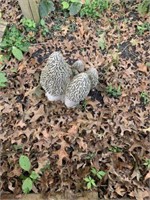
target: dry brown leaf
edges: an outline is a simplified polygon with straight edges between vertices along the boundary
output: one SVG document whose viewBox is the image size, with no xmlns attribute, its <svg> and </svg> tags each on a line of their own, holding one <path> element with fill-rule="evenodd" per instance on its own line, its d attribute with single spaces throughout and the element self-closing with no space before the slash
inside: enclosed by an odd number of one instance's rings
<svg viewBox="0 0 150 200">
<path fill-rule="evenodd" d="M 150 192 L 149 192 L 145 190 L 143 191 L 139 189 L 136 190 L 135 188 L 135 192 L 134 190 L 135 194 L 135 196 L 137 200 L 143 200 L 147 197 L 150 197 Z"/>
<path fill-rule="evenodd" d="M 150 171 L 149 171 L 144 178 L 145 182 L 147 179 L 150 179 Z"/>
<path fill-rule="evenodd" d="M 21 71 L 26 68 L 27 68 L 26 64 L 27 63 L 23 62 L 19 64 L 18 70 Z"/>
<path fill-rule="evenodd" d="M 66 26 L 62 25 L 61 28 L 62 35 L 66 36 L 65 35 L 67 34 L 69 26 Z"/>
<path fill-rule="evenodd" d="M 59 157 L 57 163 L 57 164 L 59 167 L 63 165 L 62 164 L 64 158 L 67 159 L 68 159 L 68 155 L 65 149 L 70 146 L 66 143 L 66 141 L 62 139 L 60 143 L 59 144 L 61 145 L 60 149 L 54 152 L 53 151 L 53 155 L 58 155 Z"/>
<path fill-rule="evenodd" d="M 138 182 L 142 176 L 138 168 L 139 167 L 135 167 L 135 168 L 131 176 L 133 180 L 135 178 L 136 178 Z"/>
<path fill-rule="evenodd" d="M 150 126 L 149 128 L 143 129 L 141 129 L 145 132 L 148 132 L 146 131 L 150 132 Z"/>
<path fill-rule="evenodd" d="M 45 129 L 42 131 L 42 135 L 43 133 L 44 138 L 49 138 L 50 137 L 50 133 Z"/>
<path fill-rule="evenodd" d="M 78 128 L 78 126 L 76 125 L 72 125 L 72 127 L 66 132 L 70 135 L 74 135 L 77 134 Z"/>
<path fill-rule="evenodd" d="M 116 190 L 116 193 L 120 195 L 120 196 L 124 196 L 124 195 L 126 192 L 125 188 L 122 188 L 118 183 L 116 186 L 115 192 Z"/>
<path fill-rule="evenodd" d="M 31 119 L 30 122 L 34 122 L 38 119 L 40 119 L 38 118 L 45 115 L 44 107 L 45 106 L 41 104 L 38 110 L 34 110 L 34 115 Z"/>
<path fill-rule="evenodd" d="M 2 109 L 2 112 L 5 113 L 9 113 L 13 111 L 13 108 L 11 104 L 5 103 L 6 104 L 2 107 L 5 109 Z"/>
<path fill-rule="evenodd" d="M 137 63 L 138 68 L 138 72 L 139 71 L 143 72 L 147 74 L 148 73 L 147 70 L 147 66 L 143 63 Z"/>
<path fill-rule="evenodd" d="M 22 128 L 26 126 L 26 122 L 25 124 L 22 118 L 16 125 L 15 123 L 16 128 L 18 126 Z"/>
<path fill-rule="evenodd" d="M 79 146 L 79 148 L 83 150 L 84 151 L 88 150 L 87 149 L 87 143 L 83 141 L 84 139 L 80 137 L 77 139 L 77 142 Z"/>
</svg>

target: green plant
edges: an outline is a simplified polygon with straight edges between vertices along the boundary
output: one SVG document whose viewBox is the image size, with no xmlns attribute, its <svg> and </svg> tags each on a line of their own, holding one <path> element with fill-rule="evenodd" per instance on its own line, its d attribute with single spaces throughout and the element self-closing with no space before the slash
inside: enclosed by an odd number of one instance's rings
<svg viewBox="0 0 150 200">
<path fill-rule="evenodd" d="M 6 87 L 6 84 L 8 80 L 7 80 L 5 72 L 1 72 L 0 70 L 0 87 Z"/>
<path fill-rule="evenodd" d="M 114 152 L 112 153 L 117 153 L 122 152 L 122 149 L 119 147 L 115 146 L 111 146 L 109 149 L 109 151 Z"/>
<path fill-rule="evenodd" d="M 141 92 L 140 97 L 141 103 L 142 101 L 144 105 L 146 105 L 150 102 L 150 98 L 147 92 Z"/>
<path fill-rule="evenodd" d="M 137 25 L 137 30 L 140 36 L 141 35 L 146 31 L 149 31 L 150 29 L 150 23 L 146 22 L 140 25 Z"/>
<path fill-rule="evenodd" d="M 96 187 L 96 184 L 94 179 L 92 178 L 90 177 L 92 176 L 87 176 L 89 177 L 84 178 L 85 183 L 86 181 L 87 189 L 93 189 L 91 188 Z"/>
<path fill-rule="evenodd" d="M 76 31 L 77 30 L 77 26 L 76 23 L 71 23 L 69 26 L 69 30 L 71 33 Z"/>
<path fill-rule="evenodd" d="M 21 155 L 19 159 L 19 164 L 22 169 L 26 172 L 28 172 L 28 176 L 24 176 L 24 175 L 23 173 L 21 177 L 23 181 L 22 184 L 22 189 L 25 194 L 29 193 L 32 189 L 33 183 L 34 182 L 39 178 L 39 176 L 35 171 L 31 171 L 31 165 L 30 161 L 28 157 L 24 155 Z"/>
<path fill-rule="evenodd" d="M 122 92 L 121 94 L 121 89 L 119 85 L 118 88 L 113 87 L 112 85 L 108 85 L 106 89 L 107 94 L 111 97 L 118 98 L 120 95 L 121 97 Z"/>
<path fill-rule="evenodd" d="M 40 17 L 42 18 L 48 16 L 49 13 L 54 11 L 55 9 L 54 3 L 50 0 L 41 0 L 39 5 L 39 9 Z"/>
<path fill-rule="evenodd" d="M 27 42 L 25 38 L 21 33 L 16 27 L 16 26 L 12 25 L 14 26 L 12 26 L 6 30 L 6 32 L 1 43 L 0 44 L 0 50 L 6 51 L 8 54 L 8 56 L 9 58 L 12 53 L 14 57 L 19 60 L 19 61 L 23 59 L 23 52 L 27 52 L 28 50 L 29 44 L 30 46 L 29 42 Z"/>
<path fill-rule="evenodd" d="M 21 21 L 22 24 L 25 28 L 27 32 L 32 31 L 36 31 L 36 23 L 31 19 L 26 18 L 22 18 Z"/>
<path fill-rule="evenodd" d="M 80 16 L 82 17 L 85 16 L 95 18 L 99 17 L 101 13 L 109 7 L 109 0 L 86 0 L 84 5 L 80 12 Z"/>
<path fill-rule="evenodd" d="M 0 56 L 0 70 L 2 70 L 5 66 L 5 61 L 7 61 L 7 56 L 1 55 Z"/>
<path fill-rule="evenodd" d="M 145 166 L 149 169 L 150 169 L 150 159 L 146 159 L 144 163 Z"/>
<path fill-rule="evenodd" d="M 86 181 L 86 185 L 87 189 L 92 189 L 92 187 L 96 187 L 96 182 L 94 181 L 98 181 L 100 179 L 101 180 L 106 174 L 106 172 L 97 170 L 97 169 L 93 167 L 91 170 L 91 176 L 86 176 L 88 177 L 84 178 L 85 183 Z"/>
<path fill-rule="evenodd" d="M 94 175 L 101 180 L 106 174 L 106 172 L 102 171 L 98 171 L 97 169 L 93 168 L 92 167 L 91 171 L 93 175 Z"/>
<path fill-rule="evenodd" d="M 23 145 L 22 144 L 20 145 L 14 144 L 13 147 L 16 151 L 18 150 L 22 150 L 23 149 Z"/>
<path fill-rule="evenodd" d="M 96 153 L 88 153 L 86 157 L 84 157 L 88 160 L 92 160 L 96 155 Z"/>
<path fill-rule="evenodd" d="M 148 0 L 143 0 L 142 3 L 138 4 L 138 12 L 143 15 L 149 13 L 150 9 L 150 1 Z"/>
<path fill-rule="evenodd" d="M 65 10 L 69 10 L 69 14 L 72 15 L 77 15 L 75 14 L 79 13 L 80 10 L 82 6 L 81 0 L 68 0 L 66 1 L 62 0 L 62 4 L 61 2 L 62 6 L 62 9 Z"/>
<path fill-rule="evenodd" d="M 46 24 L 44 19 L 42 19 L 40 20 L 40 24 L 42 31 L 42 35 L 45 36 L 49 33 L 49 30 L 47 25 Z"/>
<path fill-rule="evenodd" d="M 86 110 L 87 102 L 85 98 L 82 102 L 82 110 L 85 111 Z"/>
</svg>

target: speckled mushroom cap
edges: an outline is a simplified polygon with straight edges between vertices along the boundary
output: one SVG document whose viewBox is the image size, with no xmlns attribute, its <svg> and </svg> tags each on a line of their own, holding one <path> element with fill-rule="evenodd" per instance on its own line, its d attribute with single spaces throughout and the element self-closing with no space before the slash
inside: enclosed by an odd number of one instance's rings
<svg viewBox="0 0 150 200">
<path fill-rule="evenodd" d="M 82 60 L 78 60 L 74 62 L 72 66 L 72 67 L 75 71 L 76 69 L 78 73 L 79 73 L 83 72 L 85 67 L 83 61 Z"/>
<path fill-rule="evenodd" d="M 91 89 L 95 87 L 96 87 L 96 86 L 98 83 L 98 71 L 94 68 L 93 67 L 89 69 L 86 71 L 86 73 L 88 76 L 91 82 Z"/>
<path fill-rule="evenodd" d="M 80 101 L 84 100 L 85 97 L 89 94 L 91 87 L 91 83 L 89 78 L 87 74 L 83 72 L 84 73 L 81 73 L 75 76 L 67 87 L 65 95 L 65 105 L 68 107 L 73 107 L 77 105 Z"/>
<path fill-rule="evenodd" d="M 42 69 L 40 80 L 40 83 L 42 87 L 45 91 L 47 95 L 57 96 L 64 95 L 67 84 L 70 82 L 70 78 L 72 74 L 72 72 L 69 66 L 65 61 L 63 58 L 62 54 L 59 52 L 53 52 L 48 59 L 46 66 Z"/>
</svg>

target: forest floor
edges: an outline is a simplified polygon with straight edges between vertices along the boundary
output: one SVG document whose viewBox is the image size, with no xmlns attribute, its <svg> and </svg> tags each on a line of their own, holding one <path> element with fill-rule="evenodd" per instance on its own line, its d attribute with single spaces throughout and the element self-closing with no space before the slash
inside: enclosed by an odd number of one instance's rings
<svg viewBox="0 0 150 200">
<path fill-rule="evenodd" d="M 7 75 L 8 86 L 0 90 L 0 115 L 1 125 L 0 129 L 1 153 L 1 182 L 0 186 L 2 193 L 10 193 L 16 196 L 22 194 L 21 186 L 22 182 L 20 178 L 22 171 L 19 165 L 19 157 L 23 154 L 28 156 L 32 165 L 32 169 L 41 176 L 33 185 L 32 192 L 45 194 L 57 192 L 62 192 L 69 197 L 65 199 L 78 199 L 74 196 L 79 192 L 81 193 L 87 190 L 86 183 L 83 178 L 91 176 L 95 181 L 97 187 L 93 187 L 93 191 L 97 191 L 100 199 L 118 199 L 125 198 L 142 200 L 149 198 L 150 174 L 150 170 L 145 163 L 149 161 L 150 157 L 150 147 L 149 143 L 150 125 L 150 104 L 144 102 L 144 100 L 141 96 L 142 92 L 149 94 L 150 92 L 149 34 L 148 30 L 140 32 L 138 27 L 149 21 L 148 16 L 140 16 L 136 9 L 138 1 L 128 1 L 128 5 L 123 5 L 116 2 L 116 4 L 104 12 L 100 18 L 95 20 L 89 18 L 71 17 L 64 17 L 61 11 L 53 14 L 46 18 L 46 23 L 50 30 L 48 35 L 44 37 L 39 30 L 36 36 L 36 40 L 30 45 L 29 52 L 25 54 L 23 60 L 19 62 L 12 56 L 3 69 Z M 71 64 L 79 58 L 86 64 L 86 68 L 93 66 L 99 71 L 99 84 L 89 95 L 85 102 L 82 102 L 78 108 L 68 109 L 61 102 L 49 102 L 45 96 L 43 91 L 39 86 L 39 79 L 42 68 L 45 66 L 48 56 L 55 50 L 60 50 L 68 63 Z M 3 18 L 9 25 L 14 24 L 21 30 L 23 30 L 20 20 L 22 17 L 21 11 L 16 0 L 1 0 L 0 5 L 0 10 Z M 111 85 L 116 88 L 120 87 L 121 91 L 121 95 L 117 98 L 109 96 L 105 89 Z M 94 176 L 91 171 L 92 168 L 106 172 L 106 174 L 101 180 Z"/>
</svg>

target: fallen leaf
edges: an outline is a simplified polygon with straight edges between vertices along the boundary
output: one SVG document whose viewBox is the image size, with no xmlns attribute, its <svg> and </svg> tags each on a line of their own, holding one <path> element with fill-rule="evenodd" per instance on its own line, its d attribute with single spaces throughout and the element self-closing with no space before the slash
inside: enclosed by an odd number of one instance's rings
<svg viewBox="0 0 150 200">
<path fill-rule="evenodd" d="M 122 188 L 118 183 L 117 186 L 115 190 L 117 194 L 121 195 L 119 196 L 124 196 L 124 195 L 126 192 L 125 188 Z"/>
<path fill-rule="evenodd" d="M 26 68 L 26 66 L 25 62 L 23 62 L 19 64 L 18 70 L 21 71 Z"/>
<path fill-rule="evenodd" d="M 64 158 L 67 159 L 69 158 L 68 154 L 65 149 L 70 146 L 66 143 L 66 141 L 62 139 L 60 143 L 59 143 L 61 147 L 60 148 L 60 149 L 54 152 L 53 151 L 53 155 L 58 155 L 59 157 L 57 162 L 58 166 L 62 166 L 62 163 Z"/>
<path fill-rule="evenodd" d="M 150 171 L 149 171 L 144 178 L 145 182 L 147 179 L 150 179 Z"/>
<path fill-rule="evenodd" d="M 139 167 L 135 167 L 135 168 L 131 176 L 133 180 L 136 176 L 137 181 L 139 181 L 142 176 L 138 168 Z"/>
<path fill-rule="evenodd" d="M 62 25 L 61 28 L 62 35 L 66 36 L 65 35 L 67 34 L 69 26 L 68 25 L 66 26 Z"/>
<path fill-rule="evenodd" d="M 148 132 L 146 131 L 150 132 L 150 126 L 149 128 L 143 129 L 141 129 L 145 132 Z"/>
<path fill-rule="evenodd" d="M 134 39 L 132 38 L 130 42 L 131 42 L 132 46 L 137 46 L 139 43 L 140 42 L 136 39 Z"/>
<path fill-rule="evenodd" d="M 22 128 L 26 126 L 26 123 L 23 122 L 23 119 L 21 119 L 15 126 L 17 127 L 18 126 Z"/>
<path fill-rule="evenodd" d="M 41 104 L 41 105 L 38 110 L 34 110 L 34 115 L 31 119 L 30 122 L 34 122 L 38 119 L 40 119 L 38 118 L 45 115 L 44 107 L 45 106 Z"/>
<path fill-rule="evenodd" d="M 139 63 L 137 64 L 138 68 L 138 71 L 145 72 L 143 73 L 147 74 L 147 66 L 143 63 Z"/>
</svg>

